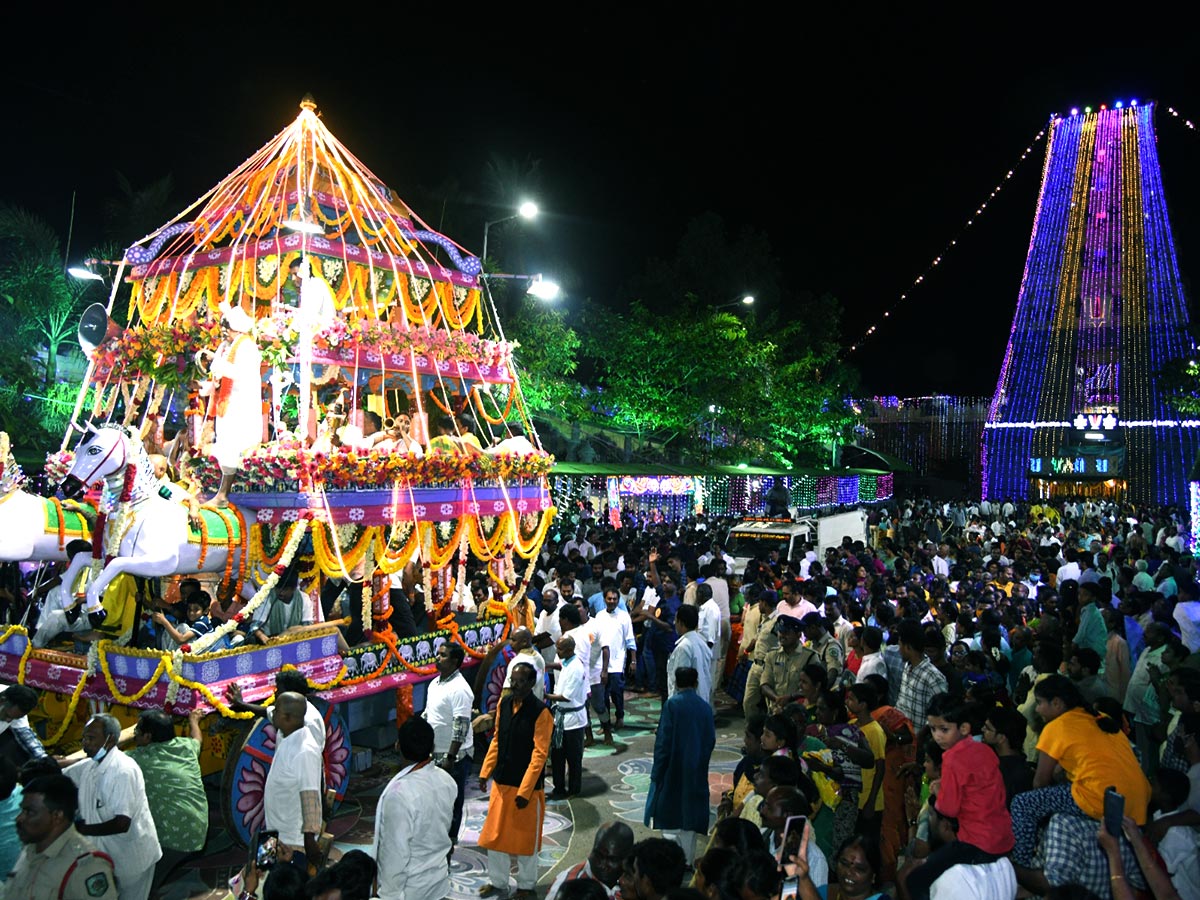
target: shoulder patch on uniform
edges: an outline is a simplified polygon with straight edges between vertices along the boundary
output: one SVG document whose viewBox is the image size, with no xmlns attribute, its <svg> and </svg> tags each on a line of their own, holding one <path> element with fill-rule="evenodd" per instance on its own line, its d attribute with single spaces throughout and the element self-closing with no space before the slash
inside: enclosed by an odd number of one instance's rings
<svg viewBox="0 0 1200 900">
<path fill-rule="evenodd" d="M 102 872 L 88 877 L 85 882 L 85 886 L 88 896 L 93 897 L 103 897 L 109 890 L 109 882 L 106 874 Z"/>
</svg>

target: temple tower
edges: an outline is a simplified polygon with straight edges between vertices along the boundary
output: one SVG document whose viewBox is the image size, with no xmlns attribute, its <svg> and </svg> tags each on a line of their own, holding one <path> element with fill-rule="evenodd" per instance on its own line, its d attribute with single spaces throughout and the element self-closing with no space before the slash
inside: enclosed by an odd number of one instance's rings
<svg viewBox="0 0 1200 900">
<path fill-rule="evenodd" d="M 1200 421 L 1185 420 L 1167 404 L 1155 378 L 1165 363 L 1192 351 L 1186 304 L 1177 263 L 1156 148 L 1153 104 L 1130 105 L 1056 118 L 1051 122 L 1042 180 L 1028 254 L 1007 350 L 984 430 L 982 449 L 983 496 L 994 499 L 1073 494 L 1109 495 L 1143 503 L 1187 502 L 1187 475 L 1200 447 Z"/>
</svg>

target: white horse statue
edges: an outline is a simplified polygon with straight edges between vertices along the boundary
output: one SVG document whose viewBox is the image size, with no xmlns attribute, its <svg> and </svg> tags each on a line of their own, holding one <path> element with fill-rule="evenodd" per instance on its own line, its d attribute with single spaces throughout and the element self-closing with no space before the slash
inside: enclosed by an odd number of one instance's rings
<svg viewBox="0 0 1200 900">
<path fill-rule="evenodd" d="M 108 518 L 105 535 L 96 535 L 112 558 L 88 585 L 87 608 L 96 609 L 108 584 L 122 572 L 142 577 L 224 571 L 228 552 L 234 552 L 234 568 L 246 536 L 242 535 L 231 551 L 226 544 L 213 541 L 204 552 L 201 544 L 189 541 L 188 511 L 179 490 L 154 478 L 152 464 L 141 442 L 120 425 L 88 426 L 88 433 L 77 450 L 75 460 L 61 486 L 65 497 L 80 496 L 88 485 L 104 482 L 102 510 Z M 72 584 L 78 571 L 93 561 L 89 554 L 76 554 L 62 582 Z M 132 488 L 126 505 L 120 501 L 127 484 Z M 203 566 L 198 565 L 202 551 L 205 556 Z M 236 518 L 227 513 L 226 521 Z"/>
<path fill-rule="evenodd" d="M 63 541 L 60 547 L 60 530 L 55 526 L 61 513 L 53 501 L 20 490 L 25 479 L 9 449 L 9 440 L 6 433 L 0 432 L 0 562 L 9 562 L 66 560 L 65 545 L 73 538 L 90 538 L 90 531 L 85 520 L 70 515 L 72 527 L 64 523 Z"/>
</svg>

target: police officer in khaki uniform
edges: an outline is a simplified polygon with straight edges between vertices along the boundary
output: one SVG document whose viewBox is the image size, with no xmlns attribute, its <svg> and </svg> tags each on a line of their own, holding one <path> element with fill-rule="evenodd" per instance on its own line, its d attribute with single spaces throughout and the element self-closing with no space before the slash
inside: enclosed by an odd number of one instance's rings
<svg viewBox="0 0 1200 900">
<path fill-rule="evenodd" d="M 0 886 L 0 896 L 6 900 L 117 900 L 118 894 L 111 859 L 94 848 L 73 826 L 77 808 L 77 790 L 73 781 L 64 775 L 38 777 L 26 785 L 16 823 L 17 835 L 25 846 L 8 880 Z"/>
<path fill-rule="evenodd" d="M 776 618 L 776 629 L 780 645 L 766 654 L 761 681 L 761 692 L 771 712 L 778 712 L 791 698 L 800 694 L 800 676 L 807 665 L 820 662 L 819 658 L 811 649 L 801 646 L 800 639 L 802 628 L 801 620 L 793 616 L 781 615 Z"/>
<path fill-rule="evenodd" d="M 760 713 L 763 703 L 760 685 L 768 652 L 780 646 L 778 637 L 774 629 L 777 621 L 775 615 L 779 597 L 774 591 L 763 591 L 758 600 L 760 620 L 757 631 L 753 637 L 752 664 L 747 676 L 743 700 L 743 708 L 747 718 Z"/>
</svg>

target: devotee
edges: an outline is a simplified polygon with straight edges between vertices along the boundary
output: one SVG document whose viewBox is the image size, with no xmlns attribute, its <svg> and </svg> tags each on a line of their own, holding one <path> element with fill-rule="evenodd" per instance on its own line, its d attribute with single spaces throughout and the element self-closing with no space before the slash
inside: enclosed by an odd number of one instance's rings
<svg viewBox="0 0 1200 900">
<path fill-rule="evenodd" d="M 23 792 L 19 779 L 19 769 L 11 762 L 5 759 L 0 759 L 0 876 L 10 872 L 21 852 L 21 842 L 15 827 L 15 822 L 20 810 Z"/>
<path fill-rule="evenodd" d="M 14 900 L 118 900 L 118 894 L 112 858 L 78 833 L 74 825 L 78 811 L 78 793 L 75 781 L 64 775 L 51 775 L 33 779 L 26 785 L 16 823 L 17 832 L 24 847 L 7 881 L 0 885 L 2 896 Z"/>
<path fill-rule="evenodd" d="M 683 853 L 678 844 L 664 838 L 647 838 L 635 844 L 626 862 L 619 882 L 621 900 L 664 900 L 668 893 L 682 884 L 686 864 Z"/>
<path fill-rule="evenodd" d="M 514 656 L 508 663 L 502 690 L 507 691 L 511 690 L 511 677 L 515 666 L 521 663 L 526 663 L 533 666 L 537 672 L 534 688 L 534 694 L 540 700 L 545 697 L 544 661 L 539 651 L 534 648 L 532 632 L 527 628 L 522 626 L 512 630 L 509 641 L 511 647 L 514 651 Z"/>
<path fill-rule="evenodd" d="M 0 758 L 8 761 L 18 769 L 28 760 L 41 758 L 47 755 L 41 741 L 30 726 L 27 716 L 38 704 L 38 693 L 27 685 L 9 685 L 0 696 Z"/>
<path fill-rule="evenodd" d="M 1102 697 L 1111 696 L 1107 681 L 1099 674 L 1103 665 L 1101 657 L 1093 650 L 1087 647 L 1075 648 L 1066 666 L 1067 674 L 1075 683 L 1081 694 L 1088 703 L 1093 703 Z"/>
<path fill-rule="evenodd" d="M 267 599 L 252 613 L 247 626 L 247 641 L 264 645 L 272 638 L 297 631 L 303 626 L 311 625 L 316 619 L 312 601 L 306 593 L 298 589 L 299 568 L 291 566 L 268 595 Z"/>
<path fill-rule="evenodd" d="M 396 747 L 402 769 L 384 787 L 377 804 L 372 854 L 378 866 L 377 883 L 379 900 L 404 900 L 417 897 L 440 898 L 449 894 L 450 886 L 447 862 L 453 851 L 450 829 L 458 788 L 452 776 L 440 767 L 431 763 L 435 737 L 433 727 L 421 717 L 411 716 L 398 728 Z"/>
<path fill-rule="evenodd" d="M 623 822 L 614 821 L 603 824 L 596 832 L 591 853 L 585 860 L 561 872 L 547 891 L 547 899 L 560 896 L 559 891 L 567 883 L 584 880 L 595 882 L 603 887 L 603 896 L 611 900 L 620 900 L 621 896 L 619 882 L 626 860 L 632 852 L 634 845 L 633 830 Z"/>
<path fill-rule="evenodd" d="M 75 829 L 113 860 L 120 900 L 148 900 L 156 865 L 162 854 L 154 822 L 148 805 L 143 775 L 136 763 L 117 747 L 122 726 L 114 716 L 98 713 L 88 721 L 83 730 L 82 747 L 88 759 L 71 766 L 64 772 L 78 787 L 78 817 Z"/>
<path fill-rule="evenodd" d="M 692 668 L 699 673 L 699 681 L 698 694 L 707 702 L 711 696 L 711 651 L 706 642 L 697 630 L 699 614 L 695 606 L 681 606 L 675 617 L 676 643 L 667 661 L 668 679 L 667 698 L 674 696 L 680 689 L 677 682 L 677 672 L 682 667 Z"/>
<path fill-rule="evenodd" d="M 886 678 L 887 668 L 881 652 L 883 641 L 882 631 L 878 627 L 872 626 L 865 626 L 862 631 L 861 644 L 864 651 L 859 669 L 856 676 L 857 682 L 865 682 L 870 675 L 877 674 Z"/>
<path fill-rule="evenodd" d="M 582 784 L 582 764 L 587 721 L 586 707 L 588 692 L 587 675 L 584 664 L 576 652 L 575 641 L 569 634 L 559 639 L 557 651 L 561 666 L 554 692 L 546 698 L 553 703 L 554 727 L 551 754 L 554 789 L 547 799 L 559 800 L 580 794 Z"/>
<path fill-rule="evenodd" d="M 188 716 L 189 736 L 177 737 L 173 718 L 159 710 L 145 710 L 140 714 L 134 733 L 135 748 L 128 755 L 142 772 L 147 800 L 163 853 L 156 867 L 154 887 L 158 888 L 180 863 L 204 850 L 209 820 L 209 809 L 199 763 L 202 741 L 199 724 L 204 714 L 199 710 L 192 710 Z"/>
<path fill-rule="evenodd" d="M 1018 795 L 1012 800 L 1012 821 L 1016 842 L 1011 855 L 1021 883 L 1031 890 L 1043 892 L 1049 887 L 1042 872 L 1031 867 L 1039 822 L 1058 811 L 1101 821 L 1103 815 L 1104 793 L 1109 786 L 1118 786 L 1125 799 L 1125 812 L 1139 825 L 1145 825 L 1150 797 L 1150 785 L 1139 767 L 1129 742 L 1120 731 L 1119 725 L 1108 716 L 1097 718 L 1083 700 L 1074 684 L 1063 675 L 1050 675 L 1035 686 L 1036 712 L 1045 723 L 1037 743 L 1038 759 L 1032 790 Z M 1060 766 L 1069 783 L 1054 784 L 1054 773 Z"/>
<path fill-rule="evenodd" d="M 708 765 L 716 739 L 712 711 L 707 701 L 697 690 L 699 676 L 695 667 L 682 667 L 674 671 L 677 692 L 664 704 L 657 731 L 650 785 L 646 800 L 644 822 L 663 831 L 664 836 L 680 844 L 687 864 L 694 862 L 696 835 L 707 833 L 709 821 Z"/>
<path fill-rule="evenodd" d="M 421 715 L 434 729 L 433 761 L 452 776 L 457 786 L 449 833 L 452 845 L 457 843 L 462 814 L 466 780 L 470 773 L 472 762 L 471 753 L 474 742 L 471 721 L 474 692 L 460 671 L 465 655 L 463 648 L 455 642 L 448 641 L 438 648 L 435 663 L 439 676 L 427 683 L 426 705 Z"/>
<path fill-rule="evenodd" d="M 276 673 L 274 679 L 274 693 L 277 698 L 285 693 L 298 693 L 306 698 L 304 717 L 304 725 L 323 752 L 326 744 L 326 727 L 322 712 L 308 699 L 313 692 L 303 672 L 293 668 L 285 668 Z M 251 711 L 255 716 L 264 717 L 274 724 L 274 706 L 266 706 L 245 702 L 239 684 L 233 683 L 227 688 L 227 696 L 234 711 Z"/>
<path fill-rule="evenodd" d="M 607 622 L 606 639 L 609 652 L 607 678 L 605 685 L 605 704 L 612 707 L 610 714 L 615 729 L 623 728 L 625 711 L 624 700 L 626 677 L 632 675 L 636 660 L 636 646 L 630 614 L 619 608 L 619 592 L 614 581 L 613 586 L 606 587 L 603 592 L 604 608 L 596 617 Z"/>
<path fill-rule="evenodd" d="M 997 755 L 1001 775 L 1005 786 L 1006 806 L 1010 808 L 1013 798 L 1018 794 L 1031 789 L 1033 784 L 1033 774 L 1023 750 L 1028 727 L 1027 721 L 1020 712 L 1010 707 L 998 705 L 987 710 L 982 732 L 983 741 L 994 750 Z"/>
<path fill-rule="evenodd" d="M 935 793 L 931 793 L 929 805 L 930 844 L 934 849 L 928 860 L 932 861 L 936 854 L 953 851 L 955 862 L 948 867 L 936 866 L 927 861 L 911 871 L 907 865 L 900 875 L 907 889 L 902 895 L 914 900 L 929 898 L 972 898 L 976 900 L 1014 900 L 1017 896 L 1017 880 L 1012 863 L 1004 856 L 994 857 L 977 851 L 972 853 L 969 845 L 963 845 L 959 836 L 960 827 L 956 820 L 939 812 L 940 797 Z"/>
<path fill-rule="evenodd" d="M 946 691 L 948 687 L 947 679 L 932 663 L 924 652 L 925 637 L 919 621 L 904 618 L 899 625 L 899 650 L 905 665 L 896 706 L 910 721 L 918 725 L 925 722 L 927 705 L 934 694 Z"/>
<path fill-rule="evenodd" d="M 307 702 L 304 696 L 296 693 L 283 693 L 276 698 L 273 714 L 277 737 L 275 752 L 268 771 L 263 794 L 263 802 L 266 827 L 279 832 L 279 843 L 292 849 L 292 865 L 303 871 L 318 867 L 320 863 L 318 841 L 323 828 L 321 790 L 323 766 L 322 751 L 303 724 Z"/>
<path fill-rule="evenodd" d="M 225 340 L 214 354 L 209 367 L 210 380 L 200 392 L 209 399 L 205 418 L 215 420 L 215 439 L 209 451 L 220 463 L 221 481 L 219 489 L 209 504 L 222 509 L 229 505 L 228 496 L 234 477 L 241 467 L 243 454 L 262 441 L 262 407 L 261 354 L 252 334 L 254 321 L 239 305 L 222 305 L 221 312 L 226 327 Z"/>
<path fill-rule="evenodd" d="M 477 844 L 488 852 L 488 884 L 480 890 L 480 896 L 508 897 L 511 867 L 515 856 L 517 868 L 515 900 L 534 900 L 537 875 L 537 853 L 540 849 L 544 814 L 543 771 L 549 752 L 553 728 L 553 717 L 545 705 L 531 695 L 536 674 L 532 665 L 522 664 L 514 671 L 512 695 L 501 699 L 496 720 L 496 733 L 480 771 L 480 789 L 486 790 L 489 777 L 493 781 L 486 818 Z"/>
</svg>

